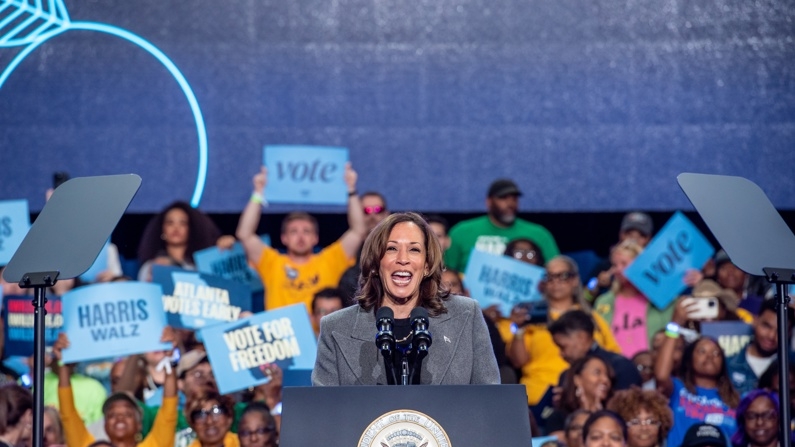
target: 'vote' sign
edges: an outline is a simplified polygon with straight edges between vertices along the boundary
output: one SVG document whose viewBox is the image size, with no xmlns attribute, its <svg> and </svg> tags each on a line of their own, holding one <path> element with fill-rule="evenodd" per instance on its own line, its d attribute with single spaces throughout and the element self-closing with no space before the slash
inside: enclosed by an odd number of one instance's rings
<svg viewBox="0 0 795 447">
<path fill-rule="evenodd" d="M 0 201 L 0 265 L 7 265 L 26 235 L 30 227 L 28 204 L 27 200 L 11 200 L 9 201 Z"/>
<path fill-rule="evenodd" d="M 266 197 L 268 201 L 275 203 L 320 204 L 343 205 L 347 204 L 347 187 L 344 181 L 344 172 L 345 164 L 348 160 L 348 152 L 347 148 L 311 146 L 265 146 L 263 156 L 265 165 L 268 169 L 268 182 L 266 188 Z"/>
<path fill-rule="evenodd" d="M 698 229 L 680 212 L 676 212 L 645 249 L 624 272 L 624 276 L 638 288 L 658 309 L 665 309 L 686 287 L 683 280 L 688 269 L 701 269 L 714 253 L 714 248 Z"/>
</svg>

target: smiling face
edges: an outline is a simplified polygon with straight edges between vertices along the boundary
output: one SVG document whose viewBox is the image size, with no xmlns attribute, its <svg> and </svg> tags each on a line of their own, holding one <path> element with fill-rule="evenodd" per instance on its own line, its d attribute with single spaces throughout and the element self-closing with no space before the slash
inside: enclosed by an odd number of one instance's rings
<svg viewBox="0 0 795 447">
<path fill-rule="evenodd" d="M 609 376 L 607 367 L 603 361 L 597 358 L 591 358 L 584 366 L 582 371 L 578 375 L 574 376 L 574 384 L 581 389 L 585 396 L 592 402 L 603 402 L 607 399 L 611 386 L 611 381 Z"/>
<path fill-rule="evenodd" d="M 109 405 L 105 414 L 105 421 L 104 428 L 109 438 L 114 444 L 118 444 L 122 441 L 127 442 L 134 440 L 135 436 L 141 429 L 141 424 L 138 411 L 131 403 L 123 400 L 119 400 Z"/>
<path fill-rule="evenodd" d="M 187 245 L 189 236 L 189 216 L 183 209 L 177 208 L 173 208 L 165 214 L 163 219 L 162 236 L 164 243 L 168 246 L 182 246 Z"/>
<path fill-rule="evenodd" d="M 641 408 L 632 420 L 628 421 L 628 444 L 634 447 L 653 447 L 657 445 L 659 440 L 659 433 L 661 429 L 660 420 L 645 408 Z"/>
<path fill-rule="evenodd" d="M 380 261 L 379 273 L 384 289 L 383 304 L 389 306 L 390 304 L 399 306 L 408 305 L 412 307 L 416 304 L 419 298 L 420 285 L 428 271 L 424 234 L 418 226 L 411 222 L 400 222 L 393 227 L 389 235 L 385 252 Z"/>
<path fill-rule="evenodd" d="M 215 400 L 209 399 L 190 414 L 192 427 L 196 433 L 198 439 L 202 445 L 221 445 L 226 434 L 230 430 L 233 420 L 228 411 Z"/>
<path fill-rule="evenodd" d="M 774 441 L 778 433 L 777 420 L 778 422 L 778 410 L 772 401 L 767 396 L 759 396 L 750 404 L 747 410 L 744 414 L 744 429 L 747 436 L 753 445 L 769 445 Z"/>
</svg>

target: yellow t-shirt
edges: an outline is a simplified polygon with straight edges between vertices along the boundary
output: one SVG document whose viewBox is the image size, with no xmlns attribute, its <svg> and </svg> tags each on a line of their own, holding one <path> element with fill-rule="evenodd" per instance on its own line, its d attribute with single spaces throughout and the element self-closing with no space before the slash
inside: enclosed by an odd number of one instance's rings
<svg viewBox="0 0 795 447">
<path fill-rule="evenodd" d="M 265 247 L 256 268 L 265 286 L 265 309 L 270 310 L 298 303 L 304 303 L 309 311 L 314 294 L 325 288 L 332 287 L 337 287 L 342 276 L 346 270 L 355 264 L 355 258 L 346 256 L 340 241 L 336 241 L 317 254 L 312 256 L 307 263 L 299 265 L 292 263 L 287 256 L 270 247 Z"/>
<path fill-rule="evenodd" d="M 526 386 L 529 405 L 536 405 L 542 398 L 550 386 L 557 386 L 560 375 L 571 366 L 561 357 L 559 348 L 555 344 L 546 324 L 526 325 L 524 333 L 524 343 L 530 359 L 521 369 L 522 375 L 519 382 Z M 608 324 L 597 313 L 592 313 L 595 325 L 594 339 L 599 346 L 608 351 L 620 353 L 620 348 L 615 339 Z M 500 321 L 497 326 L 504 341 L 508 346 L 513 336 L 510 331 L 510 320 L 505 319 Z M 551 320 L 556 320 L 562 314 L 549 312 Z"/>
</svg>

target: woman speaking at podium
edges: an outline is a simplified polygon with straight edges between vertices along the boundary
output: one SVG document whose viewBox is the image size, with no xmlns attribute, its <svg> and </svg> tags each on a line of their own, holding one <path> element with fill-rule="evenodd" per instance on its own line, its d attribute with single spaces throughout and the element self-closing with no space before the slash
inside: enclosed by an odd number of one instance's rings
<svg viewBox="0 0 795 447">
<path fill-rule="evenodd" d="M 427 346 L 427 355 L 416 372 L 413 365 L 408 383 L 453 385 L 468 384 L 499 384 L 499 373 L 486 325 L 478 305 L 474 300 L 450 294 L 440 286 L 442 270 L 442 250 L 437 239 L 424 219 L 416 213 L 395 213 L 383 220 L 370 234 L 364 243 L 360 261 L 361 271 L 357 296 L 358 304 L 330 314 L 321 320 L 316 363 L 312 375 L 312 383 L 317 386 L 404 383 L 403 352 L 415 354 Z M 392 348 L 387 356 L 375 343 L 377 335 L 389 338 Z M 423 314 L 427 315 L 427 332 L 420 321 Z"/>
</svg>

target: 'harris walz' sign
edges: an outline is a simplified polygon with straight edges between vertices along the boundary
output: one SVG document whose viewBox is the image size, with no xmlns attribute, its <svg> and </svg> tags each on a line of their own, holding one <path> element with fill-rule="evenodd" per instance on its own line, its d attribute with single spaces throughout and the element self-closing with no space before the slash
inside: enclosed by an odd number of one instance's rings
<svg viewBox="0 0 795 447">
<path fill-rule="evenodd" d="M 70 347 L 63 350 L 63 361 L 67 363 L 170 349 L 170 344 L 160 342 L 166 319 L 161 303 L 162 289 L 156 284 L 136 282 L 119 282 L 117 283 L 105 283 L 80 287 L 65 294 L 63 300 L 64 330 L 70 342 Z"/>
</svg>

